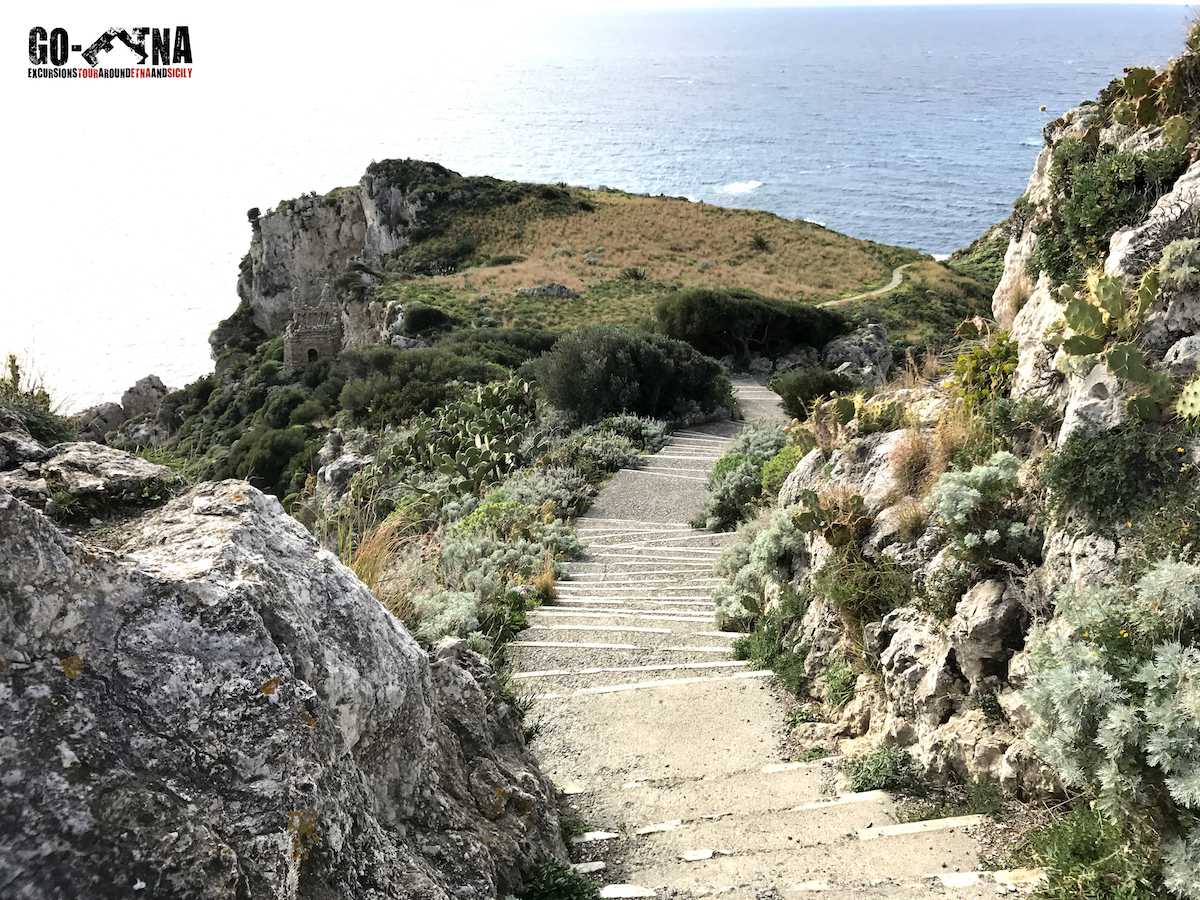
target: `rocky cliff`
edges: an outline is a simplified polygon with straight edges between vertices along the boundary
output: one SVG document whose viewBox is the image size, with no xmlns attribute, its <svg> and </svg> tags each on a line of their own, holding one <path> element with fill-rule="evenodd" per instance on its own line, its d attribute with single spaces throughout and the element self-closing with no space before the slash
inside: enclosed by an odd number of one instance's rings
<svg viewBox="0 0 1200 900">
<path fill-rule="evenodd" d="M 242 262 L 237 289 L 240 299 L 251 310 L 254 322 L 269 338 L 281 334 L 297 308 L 315 305 L 324 296 L 336 303 L 341 312 L 345 346 L 356 347 L 378 342 L 388 334 L 389 304 L 371 300 L 371 287 L 378 283 L 378 271 L 414 242 L 439 237 L 443 227 L 439 214 L 445 209 L 478 209 L 498 201 L 491 190 L 500 182 L 485 178 L 466 178 L 437 164 L 412 160 L 387 160 L 371 164 L 358 185 L 337 189 L 323 196 L 309 195 L 285 202 L 264 214 L 252 209 L 250 216 L 253 231 L 250 250 Z M 512 196 L 502 196 L 499 202 L 511 202 Z M 429 274 L 439 270 L 436 260 Z"/>
<path fill-rule="evenodd" d="M 883 740 L 907 748 L 931 775 L 950 781 L 991 780 L 1015 797 L 1044 797 L 1070 787 L 1092 792 L 1135 756 L 1086 772 L 1076 760 L 1102 741 L 1071 737 L 1079 724 L 1045 723 L 1037 744 L 1031 686 L 1047 710 L 1047 656 L 1039 673 L 1029 642 L 1054 634 L 1089 661 L 1106 652 L 1153 655 L 1147 646 L 1109 646 L 1078 623 L 1083 598 L 1130 597 L 1145 589 L 1137 579 L 1155 566 L 1194 561 L 1197 511 L 1190 479 L 1200 461 L 1197 433 L 1200 353 L 1200 152 L 1190 124 L 1200 106 L 1191 73 L 1200 69 L 1200 49 L 1192 49 L 1161 73 L 1132 69 L 1099 97 L 1050 123 L 1024 197 L 1015 206 L 1003 275 L 992 302 L 998 329 L 980 321 L 970 327 L 953 375 L 889 385 L 870 399 L 830 401 L 792 431 L 812 451 L 797 464 L 777 498 L 778 511 L 745 552 L 761 605 L 783 625 L 782 649 L 802 663 L 809 696 L 838 708 L 832 722 L 803 723 L 794 734 L 799 747 L 818 745 L 852 753 Z M 859 672 L 849 703 L 832 685 Z M 802 617 L 788 618 L 796 597 L 807 598 Z M 1120 641 L 1136 643 L 1133 626 L 1119 626 Z"/>
<path fill-rule="evenodd" d="M 362 584 L 268 496 L 242 482 L 205 483 L 139 518 L 107 529 L 106 546 L 66 533 L 44 514 L 0 489 L 0 896 L 16 898 L 117 897 L 367 897 L 490 898 L 512 889 L 539 858 L 565 858 L 550 786 L 525 748 L 518 713 L 503 695 L 488 661 L 449 638 L 425 653 Z M 11 428 L 0 442 L 4 469 L 62 459 Z"/>
</svg>

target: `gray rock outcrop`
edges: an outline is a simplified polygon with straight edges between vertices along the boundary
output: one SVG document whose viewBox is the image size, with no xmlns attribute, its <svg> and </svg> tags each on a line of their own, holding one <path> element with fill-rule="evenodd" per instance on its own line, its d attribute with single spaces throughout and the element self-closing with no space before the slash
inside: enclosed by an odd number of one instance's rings
<svg viewBox="0 0 1200 900">
<path fill-rule="evenodd" d="M 270 337 L 280 335 L 289 323 L 296 307 L 317 305 L 325 284 L 336 278 L 351 260 L 362 255 L 368 229 L 358 188 L 348 188 L 326 197 L 306 196 L 281 205 L 276 209 L 252 221 L 253 231 L 250 249 L 243 262 L 237 288 L 239 298 L 250 305 L 256 325 Z"/>
<path fill-rule="evenodd" d="M 314 194 L 279 204 L 277 208 L 251 220 L 253 231 L 250 249 L 242 263 L 237 295 L 250 307 L 255 324 L 271 338 L 283 333 L 296 309 L 316 305 L 326 284 L 334 285 L 334 297 L 340 310 L 344 346 L 353 347 L 376 343 L 389 337 L 389 305 L 371 299 L 369 291 L 336 289 L 339 277 L 352 270 L 360 274 L 382 264 L 385 258 L 406 248 L 429 203 L 428 187 L 458 177 L 456 173 L 437 164 L 412 160 L 388 160 L 371 166 L 356 186 L 341 188 L 320 197 Z M 451 195 L 448 202 L 460 202 L 469 198 Z M 371 281 L 357 278 L 359 288 Z"/>
<path fill-rule="evenodd" d="M 109 401 L 89 408 L 75 414 L 74 419 L 77 424 L 77 434 L 80 440 L 104 443 L 107 434 L 119 428 L 128 418 L 121 404 Z"/>
<path fill-rule="evenodd" d="M 885 327 L 878 325 L 864 325 L 848 335 L 836 338 L 825 345 L 821 352 L 825 365 L 840 371 L 847 371 L 877 384 L 883 384 L 893 364 L 893 353 Z"/>
<path fill-rule="evenodd" d="M 427 656 L 360 582 L 269 497 L 242 482 L 205 483 L 135 523 L 119 553 L 79 543 L 11 494 L 0 493 L 0 844 L 0 895 L 27 900 L 64 897 L 232 898 L 489 898 L 510 890 L 539 858 L 565 858 L 548 785 L 525 750 L 518 714 L 501 696 L 489 663 L 456 640 L 443 641 Z"/>
<path fill-rule="evenodd" d="M 72 516 L 110 508 L 127 502 L 138 503 L 176 479 L 171 469 L 94 442 L 66 442 L 48 449 L 29 436 L 23 427 L 9 426 L 14 429 L 0 433 L 0 490 L 14 495 L 36 508 Z"/>
<path fill-rule="evenodd" d="M 126 419 L 133 419 L 142 416 L 153 416 L 157 414 L 163 398 L 169 393 L 168 388 L 157 375 L 149 375 L 139 380 L 122 395 L 121 403 Z"/>
</svg>

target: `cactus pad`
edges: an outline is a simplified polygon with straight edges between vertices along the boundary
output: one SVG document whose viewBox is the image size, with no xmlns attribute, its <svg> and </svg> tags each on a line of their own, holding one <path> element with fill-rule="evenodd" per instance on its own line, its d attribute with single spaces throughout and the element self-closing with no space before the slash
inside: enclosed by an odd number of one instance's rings
<svg viewBox="0 0 1200 900">
<path fill-rule="evenodd" d="M 1105 358 L 1112 373 L 1118 377 L 1144 383 L 1150 380 L 1150 371 L 1146 368 L 1144 354 L 1131 344 L 1116 344 L 1105 354 Z"/>
<path fill-rule="evenodd" d="M 1187 384 L 1180 393 L 1175 404 L 1176 413 L 1183 418 L 1194 420 L 1200 419 L 1200 378 L 1196 378 Z"/>
</svg>

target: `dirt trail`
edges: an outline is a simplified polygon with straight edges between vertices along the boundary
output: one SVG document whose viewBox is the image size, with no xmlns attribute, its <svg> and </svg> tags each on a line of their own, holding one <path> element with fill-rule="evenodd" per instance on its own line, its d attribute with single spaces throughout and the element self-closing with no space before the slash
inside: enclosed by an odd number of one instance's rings
<svg viewBox="0 0 1200 900">
<path fill-rule="evenodd" d="M 834 796 L 827 791 L 834 762 L 794 763 L 780 757 L 784 711 L 773 677 L 731 657 L 733 635 L 716 631 L 712 618 L 712 560 L 733 536 L 695 531 L 686 523 L 702 509 L 707 475 L 742 424 L 726 422 L 683 431 L 640 469 L 620 472 L 576 525 L 590 551 L 558 585 L 558 601 L 529 614 L 530 627 L 513 646 L 517 682 L 537 696 L 530 716 L 542 729 L 532 746 L 573 812 L 594 831 L 576 839 L 577 866 L 603 882 L 603 897 L 697 897 L 711 894 L 759 900 L 816 894 L 824 899 L 924 897 L 935 891 L 967 899 L 1009 892 L 1009 876 L 978 871 L 978 845 L 970 830 L 977 818 L 897 825 L 890 795 L 880 792 Z M 747 420 L 784 418 L 774 395 L 747 379 L 735 383 Z"/>
<path fill-rule="evenodd" d="M 890 282 L 881 288 L 851 296 L 817 304 L 821 307 L 834 308 L 850 304 L 855 301 L 870 297 L 875 297 L 893 290 L 901 284 L 903 271 L 914 263 L 908 263 L 894 268 Z"/>
</svg>

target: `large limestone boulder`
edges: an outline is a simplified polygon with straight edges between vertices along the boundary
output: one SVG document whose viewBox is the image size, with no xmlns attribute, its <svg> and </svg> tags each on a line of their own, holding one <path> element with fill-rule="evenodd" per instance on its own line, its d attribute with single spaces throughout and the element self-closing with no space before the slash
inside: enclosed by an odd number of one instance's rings
<svg viewBox="0 0 1200 900">
<path fill-rule="evenodd" d="M 545 856 L 564 858 L 549 786 L 524 748 L 517 712 L 502 699 L 489 664 L 457 641 L 441 642 L 428 657 L 358 580 L 267 496 L 240 481 L 201 485 L 138 522 L 119 553 L 85 545 L 61 533 L 47 518 L 9 494 L 0 493 L 0 821 L 0 894 L 13 897 L 280 898 L 490 898 L 512 889 L 526 869 Z"/>
<path fill-rule="evenodd" d="M 80 440 L 102 443 L 106 441 L 106 435 L 120 427 L 128 418 L 121 404 L 109 401 L 88 408 L 74 415 L 78 436 Z"/>
</svg>

